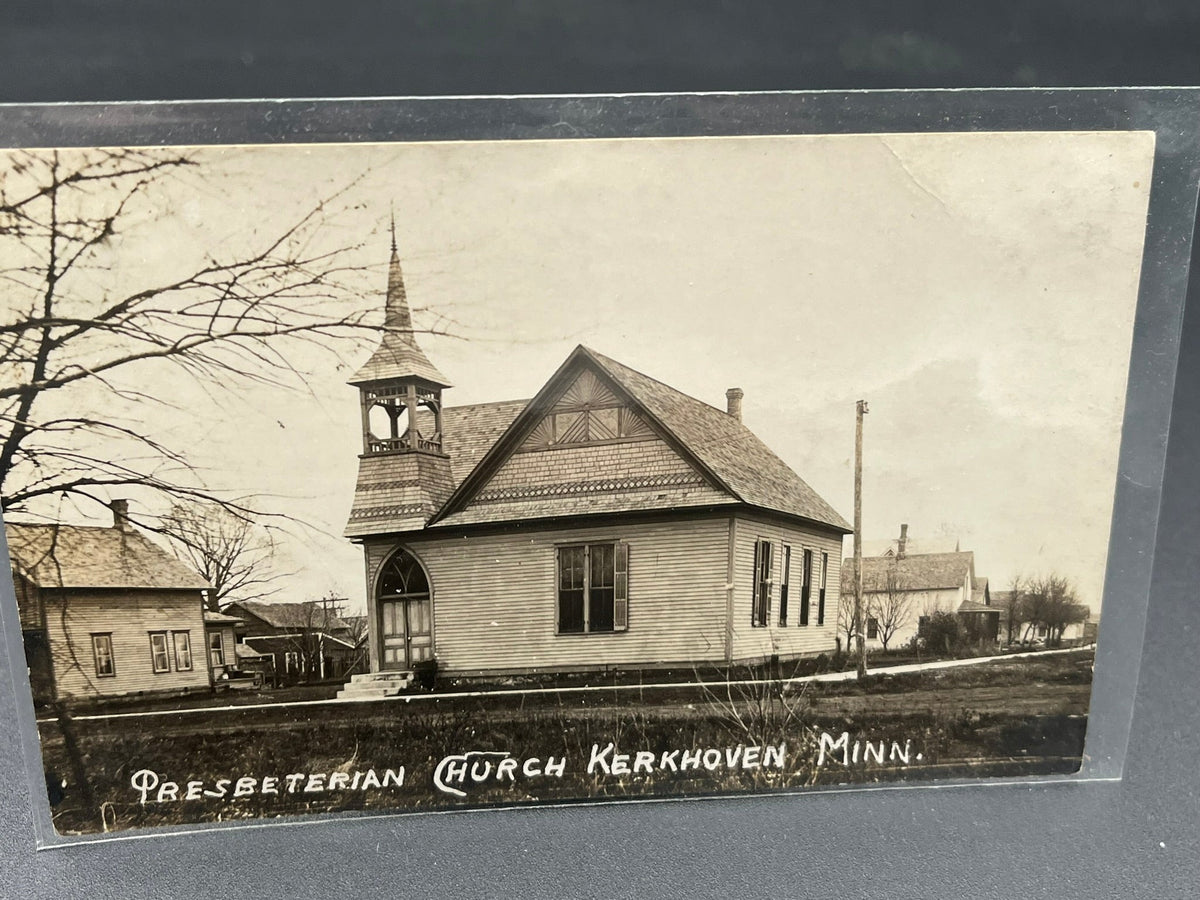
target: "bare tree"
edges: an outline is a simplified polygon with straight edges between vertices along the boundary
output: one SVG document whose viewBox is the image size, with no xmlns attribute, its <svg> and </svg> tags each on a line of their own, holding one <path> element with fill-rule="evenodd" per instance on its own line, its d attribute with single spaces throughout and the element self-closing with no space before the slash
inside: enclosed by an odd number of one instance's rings
<svg viewBox="0 0 1200 900">
<path fill-rule="evenodd" d="M 272 586 L 284 573 L 270 568 L 276 551 L 271 531 L 244 514 L 232 511 L 224 505 L 189 500 L 175 503 L 157 527 L 167 537 L 174 554 L 202 575 L 210 586 L 206 599 L 207 608 L 215 612 L 234 600 L 261 600 L 275 594 L 279 588 Z"/>
<path fill-rule="evenodd" d="M 134 266 L 120 265 L 131 281 L 116 288 L 103 274 L 116 266 L 125 237 L 161 217 L 171 183 L 187 182 L 196 160 L 175 150 L 150 148 L 26 152 L 13 155 L 0 173 L 0 275 L 5 297 L 0 320 L 0 504 L 7 513 L 49 496 L 103 502 L 104 491 L 127 486 L 148 487 L 172 499 L 199 498 L 239 510 L 239 504 L 205 488 L 190 463 L 186 448 L 175 447 L 133 415 L 122 418 L 119 410 L 131 404 L 170 404 L 144 387 L 172 368 L 206 386 L 246 382 L 285 383 L 294 377 L 289 351 L 304 346 L 331 349 L 342 339 L 378 333 L 361 310 L 346 311 L 346 298 L 354 294 L 344 277 L 360 269 L 350 264 L 351 246 L 324 251 L 314 239 L 333 212 L 339 193 L 249 246 L 219 256 L 199 251 L 194 266 L 150 284 Z"/>
<path fill-rule="evenodd" d="M 252 512 L 245 504 L 206 487 L 184 448 L 156 433 L 132 407 L 171 402 L 146 388 L 172 369 L 206 388 L 242 383 L 295 384 L 291 350 L 304 346 L 333 350 L 341 340 L 379 335 L 363 310 L 345 310 L 345 298 L 356 294 L 344 279 L 359 268 L 350 263 L 353 245 L 326 251 L 316 239 L 342 196 L 337 192 L 270 234 L 263 232 L 232 252 L 199 252 L 193 263 L 175 260 L 180 271 L 155 282 L 121 253 L 130 234 L 152 226 L 169 206 L 169 185 L 185 186 L 197 160 L 173 148 L 20 151 L 5 156 L 0 169 L 0 277 L 5 301 L 0 306 L 0 510 L 36 513 L 40 500 L 104 503 L 110 490 L 131 487 L 153 490 L 168 501 L 203 500 L 247 517 Z M 95 807 L 67 705 L 56 694 L 54 707 L 87 807 Z M 118 286 L 109 274 L 118 267 L 130 280 Z"/>
<path fill-rule="evenodd" d="M 1002 605 L 1007 617 L 1007 644 L 1011 644 L 1015 634 L 1022 623 L 1022 616 L 1024 612 L 1024 597 L 1027 585 L 1027 581 L 1024 576 L 1017 574 L 1011 580 L 1007 598 Z"/>
<path fill-rule="evenodd" d="M 1068 626 L 1086 621 L 1090 613 L 1089 608 L 1078 601 L 1074 585 L 1068 578 L 1056 572 L 1031 580 L 1027 594 L 1031 620 L 1046 628 L 1048 644 L 1054 646 L 1061 644 L 1063 634 Z"/>
<path fill-rule="evenodd" d="M 844 566 L 837 614 L 837 631 L 839 638 L 839 643 L 847 653 L 853 649 L 857 631 L 855 612 L 856 608 L 854 579 L 852 570 Z M 845 639 L 844 645 L 841 641 L 843 635 Z"/>
<path fill-rule="evenodd" d="M 886 572 L 882 589 L 873 594 L 868 607 L 870 615 L 876 619 L 879 639 L 885 652 L 894 635 L 912 622 L 913 608 L 913 597 L 904 578 L 893 565 Z"/>
</svg>

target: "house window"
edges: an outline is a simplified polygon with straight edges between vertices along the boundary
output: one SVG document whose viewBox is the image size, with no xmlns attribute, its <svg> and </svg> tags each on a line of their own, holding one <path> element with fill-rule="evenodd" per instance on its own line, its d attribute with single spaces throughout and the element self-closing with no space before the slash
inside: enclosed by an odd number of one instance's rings
<svg viewBox="0 0 1200 900">
<path fill-rule="evenodd" d="M 799 624 L 806 627 L 809 623 L 813 554 L 812 550 L 803 550 L 800 619 Z"/>
<path fill-rule="evenodd" d="M 877 640 L 879 635 L 879 623 L 877 617 L 869 617 L 867 623 L 867 640 Z"/>
<path fill-rule="evenodd" d="M 154 673 L 158 674 L 170 672 L 170 665 L 167 636 L 167 632 L 154 632 L 149 634 L 152 654 L 152 664 Z"/>
<path fill-rule="evenodd" d="M 772 582 L 772 544 L 768 541 L 758 540 L 755 544 L 752 626 L 767 626 L 769 622 L 770 610 L 770 598 Z"/>
<path fill-rule="evenodd" d="M 172 633 L 175 661 L 175 667 L 177 671 L 192 671 L 192 655 L 190 643 L 190 631 L 177 631 Z"/>
<path fill-rule="evenodd" d="M 558 633 L 608 633 L 628 630 L 628 546 L 624 541 L 558 547 Z"/>
<path fill-rule="evenodd" d="M 289 674 L 296 673 L 300 673 L 301 669 L 300 658 L 299 652 L 295 651 L 287 651 L 285 654 L 285 672 Z"/>
<path fill-rule="evenodd" d="M 209 643 L 210 665 L 214 667 L 225 666 L 225 655 L 223 639 L 223 634 L 217 630 L 209 633 Z"/>
<path fill-rule="evenodd" d="M 780 589 L 779 616 L 779 622 L 780 626 L 786 626 L 787 622 L 790 575 L 791 545 L 783 545 L 783 570 Z"/>
<path fill-rule="evenodd" d="M 92 634 L 92 638 L 96 676 L 101 677 L 115 677 L 115 663 L 114 659 L 111 634 L 105 633 L 103 634 Z"/>
<path fill-rule="evenodd" d="M 824 624 L 825 616 L 825 609 L 827 578 L 828 560 L 828 553 L 822 553 L 821 560 L 821 569 L 818 600 L 817 625 L 820 626 Z"/>
</svg>

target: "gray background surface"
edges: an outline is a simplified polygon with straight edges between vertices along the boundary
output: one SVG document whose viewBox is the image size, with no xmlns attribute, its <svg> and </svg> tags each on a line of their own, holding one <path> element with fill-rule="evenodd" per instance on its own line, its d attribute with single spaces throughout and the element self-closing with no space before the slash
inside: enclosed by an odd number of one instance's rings
<svg viewBox="0 0 1200 900">
<path fill-rule="evenodd" d="M 1200 524 L 1200 312 L 1193 302 L 1184 329 L 1148 625 L 1125 780 L 1112 784 L 895 790 L 857 794 L 474 813 L 218 833 L 33 853 L 29 800 L 12 727 L 0 733 L 0 822 L 0 897 L 482 896 L 581 897 L 1193 897 L 1200 886 L 1200 782 L 1195 757 L 1200 730 L 1197 658 Z M 12 3 L 0 13 L 0 98 L 16 101 L 252 96 L 998 85 L 1198 83 L 1200 10 L 1183 1 L 1142 4 L 1031 2 L 977 7 L 928 3 L 824 4 L 521 4 L 422 2 L 403 5 L 263 2 L 244 9 L 226 1 L 186 9 L 145 2 Z M 5 692 L 0 717 L 11 723 L 14 711 Z"/>
</svg>

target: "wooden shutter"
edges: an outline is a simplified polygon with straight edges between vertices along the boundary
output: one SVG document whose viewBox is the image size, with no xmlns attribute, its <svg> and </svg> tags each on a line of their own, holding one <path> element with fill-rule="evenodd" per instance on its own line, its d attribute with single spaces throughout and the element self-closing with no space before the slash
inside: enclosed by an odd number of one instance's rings
<svg viewBox="0 0 1200 900">
<path fill-rule="evenodd" d="M 760 592 L 760 571 L 762 556 L 761 545 L 761 541 L 756 541 L 754 547 L 754 557 L 752 579 L 752 617 L 751 626 L 757 626 L 761 624 L 760 619 L 759 594 Z"/>
<path fill-rule="evenodd" d="M 624 542 L 616 542 L 614 546 L 614 590 L 613 613 L 613 631 L 626 631 L 628 626 L 628 563 L 629 553 L 628 544 Z"/>
</svg>

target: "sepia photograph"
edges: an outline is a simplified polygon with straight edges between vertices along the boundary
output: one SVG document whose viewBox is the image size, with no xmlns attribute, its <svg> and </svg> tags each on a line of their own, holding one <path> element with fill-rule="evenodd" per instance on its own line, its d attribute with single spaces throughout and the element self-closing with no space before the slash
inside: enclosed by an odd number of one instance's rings
<svg viewBox="0 0 1200 900">
<path fill-rule="evenodd" d="M 0 494 L 12 589 L 3 621 L 21 633 L 52 822 L 58 835 L 99 835 L 200 824 L 579 802 L 657 799 L 1071 775 L 1081 768 L 1102 615 L 1124 601 L 1104 589 L 1155 151 L 1152 131 L 979 132 L 0 150 Z"/>
</svg>

